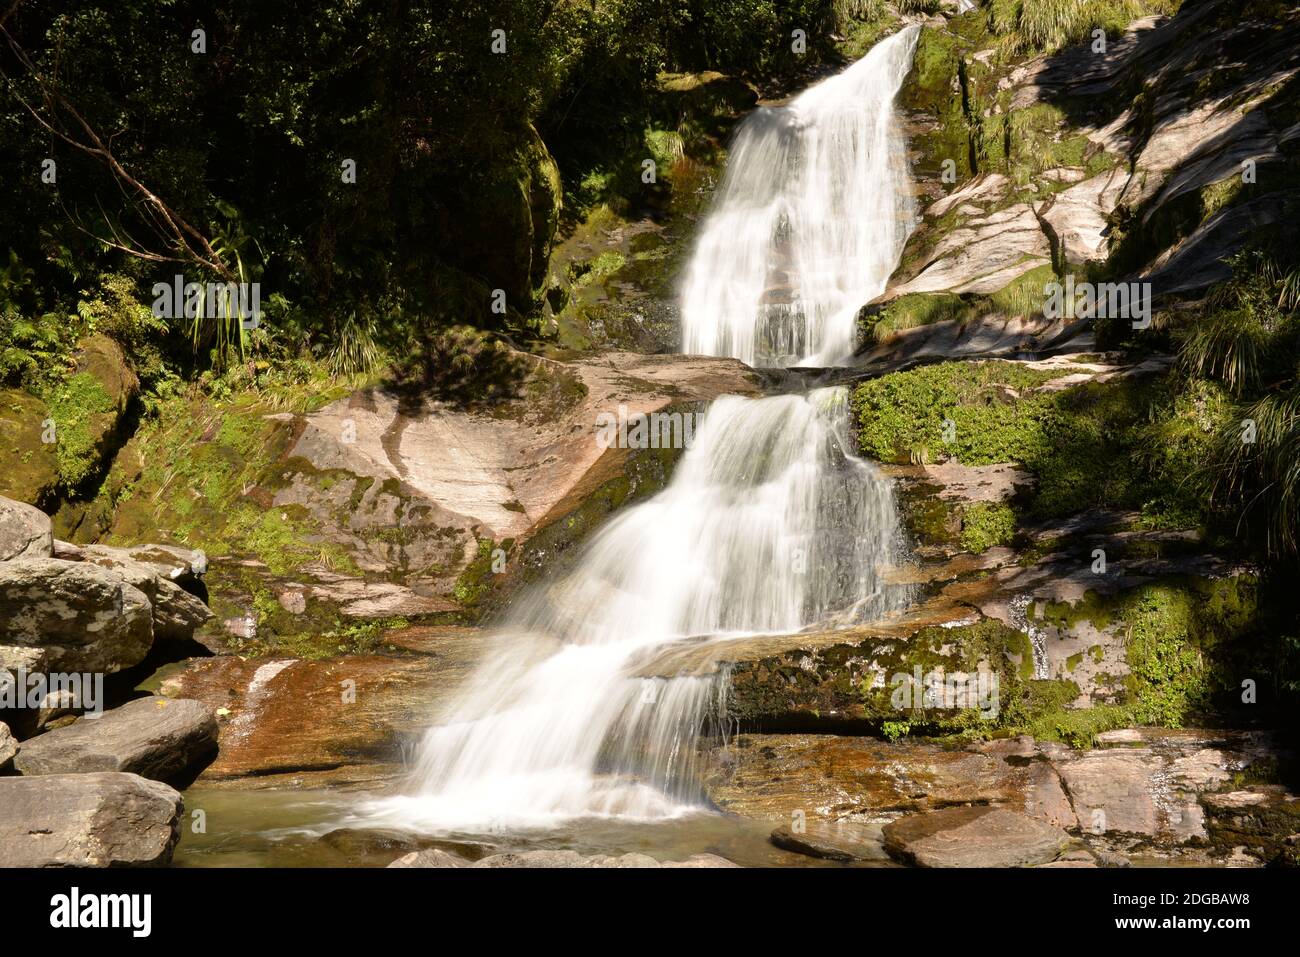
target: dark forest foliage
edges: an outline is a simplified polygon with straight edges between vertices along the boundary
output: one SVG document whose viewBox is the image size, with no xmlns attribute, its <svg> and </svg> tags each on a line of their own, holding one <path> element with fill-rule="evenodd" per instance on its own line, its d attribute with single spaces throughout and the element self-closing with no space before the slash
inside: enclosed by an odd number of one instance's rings
<svg viewBox="0 0 1300 957">
<path fill-rule="evenodd" d="M 228 341 L 271 355 L 331 355 L 336 368 L 351 368 L 376 343 L 400 352 L 414 330 L 462 324 L 526 329 L 540 297 L 539 281 L 559 204 L 552 154 L 566 164 L 639 128 L 659 71 L 708 69 L 754 74 L 782 69 L 794 24 L 807 31 L 813 57 L 833 17 L 829 0 L 492 0 L 488 2 L 224 0 L 24 0 L 1 11 L 0 183 L 0 311 L 8 327 L 0 374 L 14 382 L 66 346 L 77 304 L 130 284 L 147 304 L 151 285 L 182 271 L 188 280 L 243 279 L 261 282 L 264 328 Z M 192 351 L 188 329 L 121 330 L 128 344 L 148 338 L 181 365 L 212 363 L 218 329 L 203 328 Z M 507 291 L 505 315 L 488 307 L 491 289 Z M 157 198 L 184 228 L 171 228 L 144 191 Z M 342 163 L 356 162 L 356 184 L 342 182 Z M 41 181 L 46 159 L 57 163 L 55 184 Z M 493 54 L 494 30 L 505 30 L 505 53 Z M 193 52 L 195 29 L 202 29 L 207 52 Z M 78 148 L 96 140 L 105 147 L 99 156 Z"/>
</svg>

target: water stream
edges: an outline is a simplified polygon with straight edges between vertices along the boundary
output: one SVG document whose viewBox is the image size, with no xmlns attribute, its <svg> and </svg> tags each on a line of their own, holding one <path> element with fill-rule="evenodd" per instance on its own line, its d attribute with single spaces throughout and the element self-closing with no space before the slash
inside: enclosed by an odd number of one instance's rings
<svg viewBox="0 0 1300 957">
<path fill-rule="evenodd" d="M 481 667 L 452 707 L 419 742 L 408 792 L 367 806 L 370 822 L 447 833 L 497 833 L 560 827 L 578 818 L 646 822 L 680 819 L 705 807 L 695 767 L 701 734 L 723 714 L 723 674 L 642 677 L 644 664 L 675 644 L 863 622 L 894 610 L 904 596 L 882 585 L 884 570 L 893 563 L 898 524 L 889 484 L 872 466 L 851 454 L 846 389 L 834 388 L 756 399 L 725 397 L 715 400 L 664 492 L 619 514 L 588 543 L 573 571 L 518 600 Z M 904 149 L 892 102 L 909 68 L 919 28 L 910 27 L 877 45 L 865 58 L 781 108 L 757 110 L 738 131 L 725 180 L 700 238 L 683 292 L 685 350 L 769 365 L 826 365 L 845 360 L 852 350 L 856 311 L 882 290 L 911 227 L 913 214 Z"/>
<path fill-rule="evenodd" d="M 582 816 L 611 816 L 634 820 L 664 819 L 698 810 L 701 800 L 694 768 L 700 731 L 721 712 L 722 676 L 636 677 L 639 666 L 671 644 L 727 637 L 791 633 L 831 618 L 843 623 L 875 619 L 900 601 L 899 592 L 882 587 L 880 572 L 893 561 L 897 524 L 889 484 L 875 469 L 847 452 L 845 389 L 833 388 L 760 399 L 721 397 L 710 407 L 699 433 L 664 492 L 621 513 L 593 538 L 572 573 L 525 596 L 502 626 L 497 642 L 445 721 L 429 729 L 417 752 L 412 792 L 373 808 L 390 822 L 423 828 L 493 831 L 545 826 Z"/>
</svg>

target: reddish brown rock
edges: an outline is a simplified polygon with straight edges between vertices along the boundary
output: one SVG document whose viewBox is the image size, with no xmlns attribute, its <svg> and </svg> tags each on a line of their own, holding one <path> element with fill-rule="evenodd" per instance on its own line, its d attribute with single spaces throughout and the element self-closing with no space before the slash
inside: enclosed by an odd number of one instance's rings
<svg viewBox="0 0 1300 957">
<path fill-rule="evenodd" d="M 428 634 L 422 639 L 424 654 L 411 656 L 359 655 L 326 660 L 276 659 L 246 660 L 231 656 L 193 660 L 184 671 L 163 681 L 162 692 L 170 696 L 195 698 L 219 710 L 219 757 L 201 774 L 200 782 L 228 781 L 258 788 L 278 783 L 270 776 L 292 775 L 305 783 L 334 784 L 382 779 L 397 773 L 403 743 L 412 741 L 437 719 L 439 708 L 479 659 L 481 635 L 460 629 L 438 638 Z"/>
</svg>

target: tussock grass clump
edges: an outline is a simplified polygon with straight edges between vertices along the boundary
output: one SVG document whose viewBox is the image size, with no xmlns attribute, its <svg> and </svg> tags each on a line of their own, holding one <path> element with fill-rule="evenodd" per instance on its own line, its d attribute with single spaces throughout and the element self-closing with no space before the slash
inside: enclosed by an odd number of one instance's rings
<svg viewBox="0 0 1300 957">
<path fill-rule="evenodd" d="M 1235 402 L 1220 426 L 1203 470 L 1213 503 L 1236 514 L 1242 531 L 1254 530 L 1271 556 L 1294 556 L 1300 549 L 1300 361 L 1300 303 L 1295 295 L 1300 269 L 1289 250 L 1277 257 L 1262 249 L 1247 249 L 1229 259 L 1234 276 L 1211 291 L 1199 320 L 1175 332 L 1180 368 L 1185 374 L 1221 383 Z"/>
<path fill-rule="evenodd" d="M 989 6 L 989 29 L 1000 36 L 1003 52 L 1008 55 L 1029 55 L 1056 51 L 1068 45 L 1086 40 L 1096 28 L 1103 28 L 1109 37 L 1117 35 L 1133 20 L 1155 13 L 1170 15 L 1177 11 L 1181 0 L 994 0 Z"/>
</svg>

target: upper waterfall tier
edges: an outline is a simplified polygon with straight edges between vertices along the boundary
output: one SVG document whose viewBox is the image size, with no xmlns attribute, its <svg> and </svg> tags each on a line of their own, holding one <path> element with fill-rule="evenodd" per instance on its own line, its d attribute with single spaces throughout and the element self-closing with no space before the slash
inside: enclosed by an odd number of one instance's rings
<svg viewBox="0 0 1300 957">
<path fill-rule="evenodd" d="M 758 109 L 741 124 L 732 146 L 725 176 L 695 249 L 683 289 L 683 348 L 686 353 L 734 357 L 755 366 L 843 364 L 853 352 L 857 310 L 882 292 L 916 220 L 904 137 L 895 114 L 894 99 L 911 66 L 920 27 L 910 26 L 880 43 L 845 71 L 806 90 L 785 107 Z"/>
</svg>

